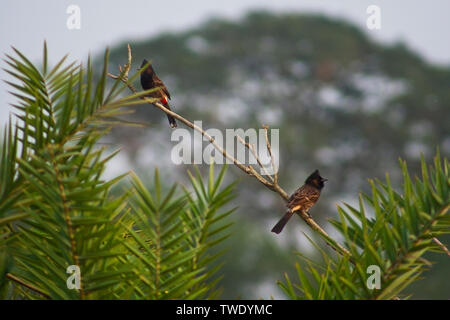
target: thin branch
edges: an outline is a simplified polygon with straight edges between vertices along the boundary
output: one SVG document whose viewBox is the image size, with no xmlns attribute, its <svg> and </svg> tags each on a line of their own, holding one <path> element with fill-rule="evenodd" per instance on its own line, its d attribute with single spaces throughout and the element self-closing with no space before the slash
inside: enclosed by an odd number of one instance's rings
<svg viewBox="0 0 450 320">
<path fill-rule="evenodd" d="M 44 292 L 40 289 L 28 283 L 14 275 L 10 273 L 8 273 L 7 272 L 6 277 L 15 282 L 37 293 L 49 299 L 52 298 L 48 294 Z"/>
<path fill-rule="evenodd" d="M 266 166 L 263 166 L 261 161 L 256 151 L 255 145 L 247 142 L 241 137 L 238 135 L 236 135 L 237 138 L 239 142 L 252 152 L 252 153 L 258 164 L 260 168 L 262 168 L 267 176 L 271 179 L 272 182 L 274 182 L 274 178 L 270 175 L 265 167 Z"/>
<path fill-rule="evenodd" d="M 278 183 L 278 168 L 276 168 L 274 158 L 272 152 L 271 145 L 268 136 L 268 128 L 270 128 L 266 125 L 263 125 L 263 127 L 265 131 L 265 136 L 266 144 L 271 160 L 272 170 L 274 174 L 273 180 L 275 185 L 279 184 Z"/>
<path fill-rule="evenodd" d="M 204 137 L 227 159 L 231 160 L 233 164 L 243 171 L 245 173 L 256 178 L 260 182 L 269 189 L 277 193 L 286 201 L 289 199 L 289 195 L 278 185 L 278 174 L 276 170 L 271 148 L 268 137 L 268 127 L 264 126 L 266 137 L 266 144 L 271 158 L 273 171 L 274 173 L 273 177 L 269 176 L 271 181 L 268 180 L 260 174 L 250 165 L 245 165 L 232 156 L 225 150 L 221 146 L 216 143 L 215 139 L 202 129 L 183 117 L 169 109 L 165 108 L 162 104 L 157 101 L 152 100 L 146 97 L 141 97 L 142 100 L 157 107 L 167 114 L 175 118 L 190 128 L 200 133 Z M 328 245 L 340 254 L 351 257 L 351 253 L 345 248 L 338 243 L 330 240 L 332 238 L 309 216 L 303 212 L 297 212 L 298 214 L 313 230 L 322 235 Z M 121 81 L 134 93 L 138 92 L 131 83 L 128 82 L 132 59 L 131 48 L 128 43 L 128 60 L 124 67 L 119 66 L 120 75 L 114 75 L 108 72 L 108 76 L 114 79 Z M 253 152 L 251 146 L 244 141 L 244 145 L 251 151 Z M 264 168 L 259 160 L 258 163 L 262 168 Z"/>
<path fill-rule="evenodd" d="M 165 113 L 170 115 L 194 130 L 200 133 L 226 158 L 233 162 L 233 164 L 246 173 L 255 177 L 259 181 L 265 185 L 273 190 L 272 183 L 267 180 L 254 170 L 251 166 L 242 164 L 242 163 L 232 156 L 215 141 L 215 139 L 202 129 L 183 117 L 176 113 L 164 107 L 160 102 L 152 100 L 146 97 L 141 97 L 141 99 L 148 103 L 153 105 L 160 109 Z M 117 79 L 125 83 L 132 92 L 136 94 L 138 92 L 131 83 L 128 82 L 128 75 L 125 71 L 123 77 L 118 76 L 108 73 L 108 77 L 109 76 L 114 79 Z"/>
</svg>

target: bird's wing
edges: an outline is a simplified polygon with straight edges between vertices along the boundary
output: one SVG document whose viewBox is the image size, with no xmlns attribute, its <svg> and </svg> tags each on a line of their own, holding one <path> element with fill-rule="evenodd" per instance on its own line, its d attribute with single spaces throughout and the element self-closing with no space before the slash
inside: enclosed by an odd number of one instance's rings
<svg viewBox="0 0 450 320">
<path fill-rule="evenodd" d="M 320 192 L 314 188 L 307 186 L 303 186 L 297 190 L 290 198 L 287 205 L 288 208 L 294 211 L 301 210 L 302 208 L 308 210 L 318 199 L 320 195 Z"/>
<path fill-rule="evenodd" d="M 166 95 L 168 99 L 171 99 L 170 94 L 168 90 L 160 78 L 156 75 L 154 75 L 153 82 L 155 87 L 161 87 L 161 91 Z"/>
</svg>

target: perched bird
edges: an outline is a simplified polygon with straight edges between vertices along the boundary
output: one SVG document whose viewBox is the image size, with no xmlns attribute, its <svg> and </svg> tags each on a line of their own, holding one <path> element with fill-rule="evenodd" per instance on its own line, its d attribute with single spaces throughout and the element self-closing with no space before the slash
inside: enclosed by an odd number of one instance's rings
<svg viewBox="0 0 450 320">
<path fill-rule="evenodd" d="M 141 71 L 140 77 L 141 85 L 144 90 L 147 90 L 159 87 L 159 89 L 148 94 L 149 97 L 155 98 L 159 98 L 164 107 L 171 110 L 167 100 L 170 100 L 170 94 L 168 90 L 160 78 L 156 74 L 153 68 L 151 63 L 149 64 L 147 60 L 144 59 L 140 68 L 142 69 L 147 65 L 146 69 Z M 171 128 L 176 128 L 177 124 L 174 117 L 167 115 Z"/>
<path fill-rule="evenodd" d="M 318 200 L 321 193 L 321 190 L 324 186 L 324 182 L 328 180 L 321 177 L 318 170 L 315 170 L 306 180 L 304 185 L 295 191 L 291 196 L 288 201 L 287 206 L 288 210 L 278 223 L 275 225 L 271 231 L 278 234 L 282 231 L 284 227 L 291 217 L 296 211 L 301 211 L 305 212 L 309 214 L 309 210 Z"/>
</svg>

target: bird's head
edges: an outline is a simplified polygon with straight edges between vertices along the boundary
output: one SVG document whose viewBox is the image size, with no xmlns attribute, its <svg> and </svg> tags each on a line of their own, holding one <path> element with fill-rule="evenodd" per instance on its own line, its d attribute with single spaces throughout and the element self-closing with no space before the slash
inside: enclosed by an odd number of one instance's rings
<svg viewBox="0 0 450 320">
<path fill-rule="evenodd" d="M 147 66 L 146 71 L 147 72 L 151 73 L 154 72 L 153 69 L 151 62 L 150 62 L 145 59 L 143 59 L 143 61 L 141 65 L 138 69 L 139 70 L 140 70 L 145 67 Z"/>
<path fill-rule="evenodd" d="M 328 179 L 321 177 L 319 172 L 320 171 L 316 170 L 306 179 L 305 184 L 307 184 L 313 186 L 319 189 L 319 190 L 323 188 L 324 186 L 324 182 L 328 180 Z"/>
</svg>

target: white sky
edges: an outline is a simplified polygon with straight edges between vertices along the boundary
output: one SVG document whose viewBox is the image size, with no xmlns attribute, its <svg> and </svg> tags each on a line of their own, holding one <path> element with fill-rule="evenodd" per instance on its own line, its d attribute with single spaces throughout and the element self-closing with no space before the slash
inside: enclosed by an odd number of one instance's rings
<svg viewBox="0 0 450 320">
<path fill-rule="evenodd" d="M 345 17 L 356 24 L 365 27 L 367 18 L 366 9 L 368 5 L 375 4 L 381 7 L 382 29 L 370 32 L 376 38 L 384 42 L 402 40 L 429 60 L 435 63 L 450 65 L 450 40 L 448 35 L 450 30 L 450 1 L 446 0 L 425 1 L 421 0 L 382 0 L 378 1 L 356 0 L 275 0 L 232 0 L 222 1 L 200 0 L 181 1 L 175 0 L 154 1 L 134 0 L 109 1 L 105 0 L 42 0 L 38 1 L 12 0 L 2 0 L 0 12 L 0 54 L 11 53 L 10 45 L 13 45 L 27 55 L 34 62 L 40 61 L 42 54 L 42 46 L 44 38 L 48 42 L 50 58 L 53 62 L 69 52 L 72 59 L 85 59 L 89 52 L 95 54 L 103 51 L 106 46 L 114 46 L 117 42 L 138 39 L 167 30 L 181 30 L 198 24 L 212 16 L 239 18 L 251 9 L 268 9 L 280 12 L 284 11 L 315 12 Z M 66 26 L 67 7 L 73 3 L 81 8 L 81 30 L 68 30 Z M 10 110 L 8 103 L 12 99 L 7 93 L 7 86 L 2 82 L 0 86 L 0 124 L 4 123 Z M 9 78 L 4 71 L 0 69 L 0 79 Z M 0 61 L 0 67 L 6 67 L 5 61 Z"/>
</svg>

